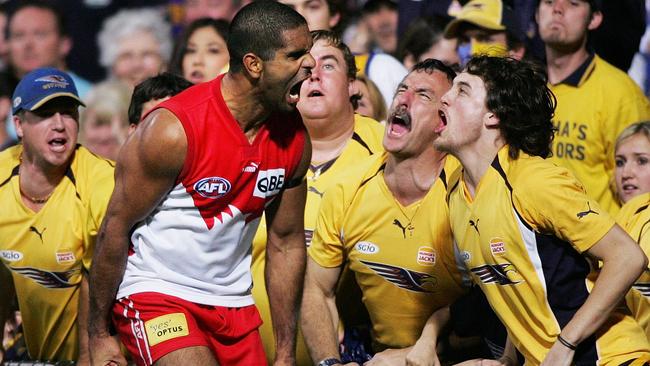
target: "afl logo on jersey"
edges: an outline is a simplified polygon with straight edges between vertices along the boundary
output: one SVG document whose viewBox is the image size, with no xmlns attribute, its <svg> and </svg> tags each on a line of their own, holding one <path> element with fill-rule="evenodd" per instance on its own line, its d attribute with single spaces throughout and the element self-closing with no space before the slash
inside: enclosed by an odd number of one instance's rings
<svg viewBox="0 0 650 366">
<path fill-rule="evenodd" d="M 212 199 L 216 199 L 221 197 L 225 195 L 230 191 L 231 187 L 231 183 L 227 180 L 223 178 L 219 177 L 207 177 L 209 178 L 204 178 L 198 181 L 194 184 L 194 190 L 202 196 L 208 198 Z"/>
</svg>

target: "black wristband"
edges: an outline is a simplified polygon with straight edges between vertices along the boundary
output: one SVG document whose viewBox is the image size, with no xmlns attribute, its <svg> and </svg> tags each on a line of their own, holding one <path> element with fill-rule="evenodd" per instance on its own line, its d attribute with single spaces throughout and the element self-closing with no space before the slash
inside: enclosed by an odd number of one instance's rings
<svg viewBox="0 0 650 366">
<path fill-rule="evenodd" d="M 327 358 L 322 360 L 316 365 L 319 366 L 331 366 L 336 364 L 340 364 L 342 363 L 339 359 L 335 358 Z"/>
<path fill-rule="evenodd" d="M 577 349 L 577 346 L 571 343 L 565 339 L 560 335 L 558 335 L 558 340 L 561 344 L 570 349 L 574 351 Z"/>
</svg>

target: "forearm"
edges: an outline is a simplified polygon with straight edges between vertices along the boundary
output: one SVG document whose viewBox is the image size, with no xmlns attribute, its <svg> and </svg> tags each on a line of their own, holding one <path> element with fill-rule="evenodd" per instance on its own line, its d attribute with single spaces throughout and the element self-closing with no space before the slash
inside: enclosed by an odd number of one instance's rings
<svg viewBox="0 0 650 366">
<path fill-rule="evenodd" d="M 506 345 L 505 345 L 503 354 L 499 360 L 503 365 L 514 366 L 518 365 L 518 360 L 516 348 L 511 340 L 510 334 L 508 335 L 506 341 Z"/>
<path fill-rule="evenodd" d="M 450 310 L 448 306 L 436 310 L 428 319 L 422 331 L 420 336 L 415 344 L 427 345 L 431 346 L 435 349 L 437 342 L 439 336 L 448 323 L 450 318 Z"/>
<path fill-rule="evenodd" d="M 301 231 L 282 238 L 270 236 L 267 245 L 265 276 L 276 345 L 276 359 L 286 358 L 293 359 L 295 355 L 295 350 L 298 308 L 301 300 L 305 268 L 306 249 L 304 241 L 304 235 Z M 275 244 L 282 240 L 282 244 Z"/>
<path fill-rule="evenodd" d="M 78 307 L 77 322 L 79 346 L 79 351 L 78 364 L 89 362 L 88 328 L 88 319 L 89 295 L 88 274 L 85 272 L 80 285 L 79 302 Z"/>
<path fill-rule="evenodd" d="M 591 335 L 607 320 L 608 316 L 621 300 L 642 272 L 646 262 L 643 254 L 640 250 L 635 255 L 627 255 L 616 253 L 609 259 L 605 261 L 592 290 L 588 298 L 561 332 L 562 337 L 574 345 L 578 344 Z"/>
<path fill-rule="evenodd" d="M 88 321 L 88 332 L 90 337 L 97 336 L 109 336 L 109 326 L 110 312 L 113 305 L 118 287 L 125 271 L 129 239 L 126 230 L 119 230 L 108 217 L 104 226 L 100 232 L 90 273 L 90 295 Z"/>
<path fill-rule="evenodd" d="M 314 362 L 327 358 L 333 357 L 340 358 L 337 332 L 338 322 L 339 320 L 334 297 L 327 297 L 318 287 L 306 285 L 301 308 L 301 329 L 311 357 Z"/>
</svg>

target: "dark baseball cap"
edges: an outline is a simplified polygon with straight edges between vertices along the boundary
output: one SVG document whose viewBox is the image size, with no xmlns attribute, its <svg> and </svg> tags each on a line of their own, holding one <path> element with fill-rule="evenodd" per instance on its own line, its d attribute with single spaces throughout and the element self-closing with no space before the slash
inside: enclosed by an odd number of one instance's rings
<svg viewBox="0 0 650 366">
<path fill-rule="evenodd" d="M 37 109 L 47 102 L 55 98 L 64 97 L 74 99 L 80 106 L 86 106 L 79 97 L 75 84 L 69 74 L 54 68 L 48 67 L 34 70 L 23 77 L 18 84 L 13 94 L 12 101 L 12 112 L 14 115 L 21 110 L 33 111 Z"/>
</svg>

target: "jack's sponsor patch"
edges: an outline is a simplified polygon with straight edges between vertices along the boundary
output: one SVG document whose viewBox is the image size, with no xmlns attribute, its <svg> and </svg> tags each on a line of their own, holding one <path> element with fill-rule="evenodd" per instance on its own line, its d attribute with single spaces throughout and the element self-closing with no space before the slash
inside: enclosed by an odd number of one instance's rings
<svg viewBox="0 0 650 366">
<path fill-rule="evenodd" d="M 436 254 L 434 249 L 430 247 L 423 246 L 418 249 L 417 259 L 417 263 L 421 265 L 428 266 L 434 266 L 436 261 Z"/>
<path fill-rule="evenodd" d="M 174 313 L 170 314 L 164 315 L 145 322 L 145 327 L 150 347 L 163 342 L 175 338 L 188 335 L 189 333 L 188 325 L 184 313 Z"/>
<path fill-rule="evenodd" d="M 65 251 L 67 252 L 58 252 L 56 253 L 56 257 L 57 263 L 70 263 L 74 262 L 76 258 L 75 257 L 74 253 L 70 251 Z"/>
<path fill-rule="evenodd" d="M 506 251 L 505 245 L 502 239 L 500 238 L 492 238 L 490 241 L 490 249 L 493 255 L 504 255 Z"/>
</svg>

